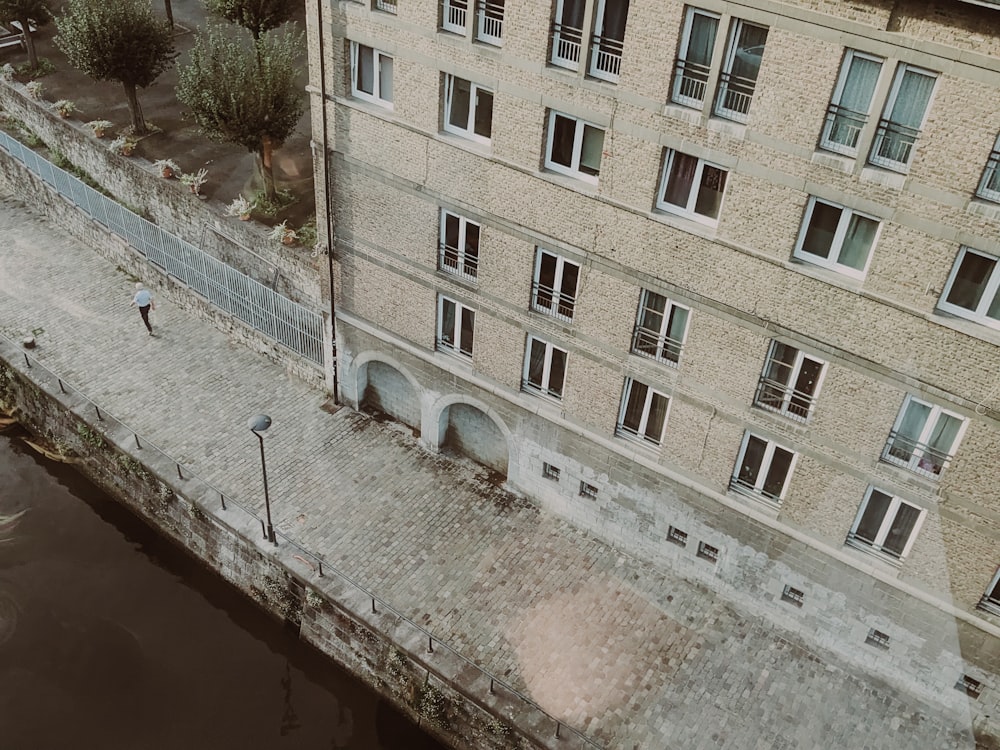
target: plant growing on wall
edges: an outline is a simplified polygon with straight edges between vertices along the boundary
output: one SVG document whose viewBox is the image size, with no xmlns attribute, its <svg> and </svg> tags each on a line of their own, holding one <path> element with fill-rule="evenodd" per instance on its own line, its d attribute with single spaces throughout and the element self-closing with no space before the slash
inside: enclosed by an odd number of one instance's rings
<svg viewBox="0 0 1000 750">
<path fill-rule="evenodd" d="M 135 148 L 137 144 L 135 140 L 122 134 L 112 141 L 109 145 L 109 149 L 124 156 L 131 156 L 134 152 Z"/>
<path fill-rule="evenodd" d="M 191 192 L 196 195 L 200 195 L 200 190 L 207 180 L 207 169 L 203 168 L 195 173 L 185 173 L 180 176 L 180 180 L 184 185 L 188 186 Z"/>
<path fill-rule="evenodd" d="M 28 82 L 25 86 L 27 94 L 33 99 L 40 100 L 45 88 L 42 82 L 36 80 Z"/>
<path fill-rule="evenodd" d="M 297 233 L 295 229 L 287 225 L 287 220 L 274 226 L 269 234 L 269 237 L 286 245 L 291 245 L 297 240 Z"/>
<path fill-rule="evenodd" d="M 243 196 L 239 194 L 231 203 L 227 205 L 225 212 L 225 216 L 238 217 L 242 220 L 249 220 L 253 209 L 253 204 Z"/>
<path fill-rule="evenodd" d="M 113 2 L 91 2 L 87 0 L 68 0 L 63 13 L 56 17 L 58 33 L 55 39 L 56 46 L 66 54 L 71 65 L 98 81 L 110 80 L 121 82 L 127 100 L 135 135 L 145 135 L 148 131 L 137 97 L 137 88 L 149 87 L 173 62 L 177 55 L 169 26 L 153 16 L 149 3 L 142 0 L 117 0 Z"/>
<path fill-rule="evenodd" d="M 60 99 L 53 103 L 52 107 L 57 111 L 60 116 L 65 118 L 70 116 L 74 112 L 78 111 L 74 102 L 70 100 Z"/>
<path fill-rule="evenodd" d="M 25 45 L 29 60 L 28 71 L 32 73 L 39 72 L 39 63 L 33 37 L 29 30 L 35 25 L 42 25 L 51 20 L 51 12 L 47 0 L 0 0 L 0 22 L 6 23 L 17 22 L 25 32 L 24 37 Z"/>
<path fill-rule="evenodd" d="M 158 170 L 163 178 L 169 179 L 181 172 L 180 167 L 172 160 L 168 158 L 166 159 L 159 159 L 153 162 L 154 169 Z"/>
<path fill-rule="evenodd" d="M 176 97 L 190 108 L 196 122 L 210 138 L 242 146 L 256 155 L 255 166 L 266 199 L 274 200 L 276 193 L 272 165 L 272 153 L 293 131 L 304 108 L 302 89 L 296 82 L 297 57 L 302 45 L 302 34 L 292 28 L 280 33 L 271 31 L 254 41 L 245 34 L 235 35 L 217 26 L 199 34 L 191 51 L 189 64 L 180 70 Z"/>
<path fill-rule="evenodd" d="M 93 120 L 86 123 L 89 128 L 90 126 L 96 138 L 103 138 L 106 134 L 113 126 L 112 122 L 105 120 Z"/>
</svg>

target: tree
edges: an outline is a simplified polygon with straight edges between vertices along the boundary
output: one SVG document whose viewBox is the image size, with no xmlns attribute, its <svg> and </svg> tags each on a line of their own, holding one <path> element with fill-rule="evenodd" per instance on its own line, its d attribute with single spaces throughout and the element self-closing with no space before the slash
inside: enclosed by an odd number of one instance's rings
<svg viewBox="0 0 1000 750">
<path fill-rule="evenodd" d="M 303 35 L 293 26 L 282 33 L 271 31 L 254 40 L 242 33 L 236 37 L 217 26 L 197 35 L 188 65 L 179 71 L 177 98 L 189 108 L 198 124 L 210 138 L 243 146 L 256 155 L 256 171 L 266 198 L 274 200 L 275 190 L 272 163 L 272 150 L 281 146 L 294 129 L 304 109 L 303 93 L 296 81 L 296 61 L 303 43 Z"/>
<path fill-rule="evenodd" d="M 68 0 L 64 12 L 55 18 L 58 34 L 54 41 L 66 55 L 71 65 L 97 80 L 112 80 L 122 83 L 130 112 L 134 134 L 143 136 L 148 130 L 137 99 L 136 88 L 147 88 L 171 65 L 178 54 L 175 50 L 169 25 L 153 16 L 149 3 L 142 0 L 116 0 L 112 2 L 94 2 L 90 0 Z"/>
<path fill-rule="evenodd" d="M 289 0 L 204 0 L 208 11 L 230 22 L 242 26 L 250 31 L 255 40 L 259 40 L 262 35 L 291 20 L 295 11 L 301 7 L 301 1 Z"/>
<path fill-rule="evenodd" d="M 31 70 L 38 70 L 38 60 L 33 38 L 30 32 L 30 23 L 41 25 L 51 20 L 51 14 L 47 0 L 0 0 L 0 22 L 8 23 L 14 21 L 19 23 L 23 32 Z"/>
</svg>

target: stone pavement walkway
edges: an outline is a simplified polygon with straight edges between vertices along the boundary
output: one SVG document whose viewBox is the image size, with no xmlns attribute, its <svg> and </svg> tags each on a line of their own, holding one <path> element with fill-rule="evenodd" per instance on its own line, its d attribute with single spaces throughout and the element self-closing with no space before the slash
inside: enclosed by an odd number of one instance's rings
<svg viewBox="0 0 1000 750">
<path fill-rule="evenodd" d="M 246 426 L 248 416 L 265 411 L 275 420 L 267 436 L 267 461 L 275 527 L 370 589 L 470 659 L 512 683 L 549 712 L 610 748 L 701 750 L 721 747 L 746 750 L 913 747 L 930 750 L 974 747 L 969 726 L 960 727 L 888 687 L 836 665 L 758 619 L 741 616 L 705 588 L 645 566 L 490 484 L 486 472 L 469 461 L 426 453 L 407 430 L 343 408 L 333 415 L 321 408 L 326 396 L 287 376 L 281 367 L 232 343 L 218 330 L 160 298 L 151 319 L 158 336 L 149 338 L 131 301 L 133 280 L 8 195 L 0 203 L 0 332 L 15 340 L 38 328 L 36 357 L 107 410 L 219 488 L 262 513 L 258 445 Z"/>
</svg>

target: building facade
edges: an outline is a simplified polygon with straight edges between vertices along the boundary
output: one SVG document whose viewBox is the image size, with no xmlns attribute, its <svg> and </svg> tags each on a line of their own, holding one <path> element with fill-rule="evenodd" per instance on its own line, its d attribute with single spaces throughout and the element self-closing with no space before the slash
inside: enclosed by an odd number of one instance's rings
<svg viewBox="0 0 1000 750">
<path fill-rule="evenodd" d="M 863 667 L 984 722 L 999 700 L 1000 647 L 1000 7 L 960 2 L 786 0 L 659 2 L 648 0 L 340 0 L 310 7 L 311 92 L 319 211 L 329 211 L 340 395 L 353 407 L 371 406 L 412 427 L 426 446 L 469 454 L 525 496 L 630 553 L 703 581 L 715 591 Z"/>
</svg>

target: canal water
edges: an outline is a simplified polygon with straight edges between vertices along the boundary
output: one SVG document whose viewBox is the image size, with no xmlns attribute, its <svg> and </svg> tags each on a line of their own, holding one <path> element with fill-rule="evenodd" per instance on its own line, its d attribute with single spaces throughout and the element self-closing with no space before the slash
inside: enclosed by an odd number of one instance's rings
<svg viewBox="0 0 1000 750">
<path fill-rule="evenodd" d="M 333 666 L 234 591 L 164 540 L 68 467 L 39 457 L 9 430 L 0 434 L 0 746 L 6 750 L 90 749 L 111 750 L 280 750 L 285 749 L 438 750 L 442 748 L 363 685 Z"/>
</svg>

